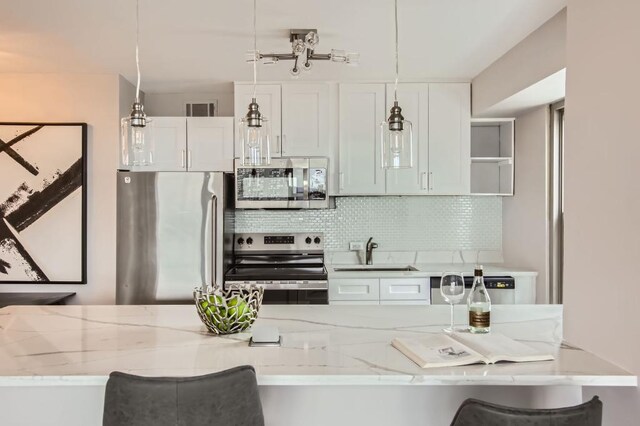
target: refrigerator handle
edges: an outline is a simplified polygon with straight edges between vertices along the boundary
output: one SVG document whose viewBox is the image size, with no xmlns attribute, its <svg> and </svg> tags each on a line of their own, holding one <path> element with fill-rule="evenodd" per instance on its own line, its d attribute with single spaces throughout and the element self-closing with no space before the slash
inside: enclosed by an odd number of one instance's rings
<svg viewBox="0 0 640 426">
<path fill-rule="evenodd" d="M 217 273 L 217 265 L 218 261 L 217 256 L 218 249 L 217 245 L 218 233 L 217 227 L 218 211 L 218 199 L 217 195 L 213 194 L 212 197 L 212 228 L 213 232 L 212 241 L 212 280 L 211 284 L 212 288 L 216 288 L 216 285 L 219 285 L 222 290 L 223 283 L 216 283 Z"/>
</svg>

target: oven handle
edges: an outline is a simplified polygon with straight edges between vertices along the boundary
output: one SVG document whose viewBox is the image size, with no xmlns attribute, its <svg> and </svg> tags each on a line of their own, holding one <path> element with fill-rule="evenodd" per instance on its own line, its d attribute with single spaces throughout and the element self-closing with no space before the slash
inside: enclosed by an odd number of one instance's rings
<svg viewBox="0 0 640 426">
<path fill-rule="evenodd" d="M 260 283 L 253 281 L 226 281 L 224 284 L 225 289 L 229 289 L 230 287 L 243 288 L 247 288 L 254 285 L 262 287 L 266 290 L 328 290 L 328 281 L 318 280 L 308 284 L 286 283 Z"/>
</svg>

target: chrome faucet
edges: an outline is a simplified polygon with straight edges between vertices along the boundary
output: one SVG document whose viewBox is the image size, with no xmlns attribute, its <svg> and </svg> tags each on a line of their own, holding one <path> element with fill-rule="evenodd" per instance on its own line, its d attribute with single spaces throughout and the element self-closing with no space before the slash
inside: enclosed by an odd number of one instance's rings
<svg viewBox="0 0 640 426">
<path fill-rule="evenodd" d="M 374 249 L 378 248 L 378 244 L 374 242 L 372 242 L 373 238 L 372 236 L 367 242 L 366 247 L 366 262 L 365 260 L 366 265 L 370 265 L 374 262 L 372 262 L 372 257 L 373 249 Z"/>
</svg>

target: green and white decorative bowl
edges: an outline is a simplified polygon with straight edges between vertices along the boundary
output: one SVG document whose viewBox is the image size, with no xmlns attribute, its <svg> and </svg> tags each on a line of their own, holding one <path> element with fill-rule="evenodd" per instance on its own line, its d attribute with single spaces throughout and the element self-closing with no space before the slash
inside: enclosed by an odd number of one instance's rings
<svg viewBox="0 0 640 426">
<path fill-rule="evenodd" d="M 256 319 L 263 299 L 264 289 L 260 286 L 251 286 L 247 288 L 232 287 L 226 290 L 209 287 L 205 290 L 198 288 L 194 288 L 194 301 L 200 318 L 210 332 L 217 334 L 230 334 L 242 332 L 250 327 Z"/>
</svg>

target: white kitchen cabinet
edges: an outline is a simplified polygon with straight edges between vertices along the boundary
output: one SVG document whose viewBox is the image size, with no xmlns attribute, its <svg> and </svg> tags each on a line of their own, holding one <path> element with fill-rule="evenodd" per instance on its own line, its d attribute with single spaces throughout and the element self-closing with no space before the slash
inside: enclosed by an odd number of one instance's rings
<svg viewBox="0 0 640 426">
<path fill-rule="evenodd" d="M 394 101 L 394 85 L 386 84 L 383 91 L 380 84 L 340 84 L 339 195 L 374 195 L 378 194 L 397 195 L 465 195 L 470 193 L 470 85 L 466 83 L 403 83 L 398 86 L 398 100 L 405 118 L 413 123 L 413 168 L 385 171 L 380 164 L 381 146 L 379 124 L 385 120 L 387 111 Z"/>
<path fill-rule="evenodd" d="M 282 134 L 281 145 L 283 156 L 329 156 L 331 137 L 330 133 L 329 112 L 330 108 L 329 83 L 312 83 L 296 84 L 282 84 Z"/>
<path fill-rule="evenodd" d="M 380 297 L 381 301 L 415 301 L 429 303 L 430 299 L 430 282 L 429 278 L 391 278 L 389 279 L 380 279 Z"/>
<path fill-rule="evenodd" d="M 222 171 L 233 172 L 234 147 L 233 140 L 233 117 L 187 117 L 187 170 L 192 171 Z"/>
<path fill-rule="evenodd" d="M 491 195 L 512 196 L 514 192 L 514 136 L 515 118 L 496 118 L 488 119 L 471 119 L 471 163 L 470 167 L 471 179 L 471 195 Z"/>
<path fill-rule="evenodd" d="M 329 298 L 330 304 L 389 304 L 426 305 L 430 304 L 430 283 L 429 278 L 422 277 L 418 278 L 369 278 L 329 279 Z"/>
<path fill-rule="evenodd" d="M 372 195 L 385 193 L 385 172 L 381 165 L 381 146 L 379 124 L 384 120 L 385 108 L 385 84 L 341 84 L 339 90 L 339 195 Z"/>
<path fill-rule="evenodd" d="M 152 142 L 153 161 L 152 165 L 132 167 L 120 165 L 121 170 L 146 171 L 233 171 L 233 118 L 229 117 L 149 117 Z"/>
<path fill-rule="evenodd" d="M 186 157 L 187 153 L 186 149 L 186 121 L 184 117 L 149 117 L 148 131 L 145 135 L 151 139 L 146 142 L 151 144 L 153 160 L 152 164 L 145 166 L 129 166 L 122 164 L 122 156 L 120 159 L 120 170 L 145 171 L 182 171 L 186 170 Z"/>
<path fill-rule="evenodd" d="M 431 194 L 454 195 L 465 195 L 470 193 L 470 87 L 468 83 L 431 83 L 429 87 L 429 189 Z"/>
<path fill-rule="evenodd" d="M 397 94 L 399 105 L 402 109 L 403 117 L 412 123 L 413 143 L 413 167 L 409 169 L 390 169 L 386 171 L 386 194 L 402 195 L 429 194 L 428 184 L 429 162 L 429 83 L 403 83 L 398 85 Z M 386 84 L 386 104 L 388 108 L 393 104 L 394 96 L 394 84 Z"/>
<path fill-rule="evenodd" d="M 546 301 L 538 301 L 536 293 L 536 284 L 537 280 L 535 275 L 529 276 L 515 276 L 515 304 L 522 304 L 549 303 Z"/>
<path fill-rule="evenodd" d="M 374 301 L 378 302 L 380 297 L 379 284 L 379 279 L 372 279 L 363 278 L 359 279 L 331 279 L 329 282 L 329 301 Z"/>
<path fill-rule="evenodd" d="M 275 158 L 282 156 L 281 139 L 282 132 L 281 121 L 281 84 L 258 84 L 256 90 L 256 97 L 260 112 L 268 119 L 271 131 L 271 156 Z M 253 94 L 253 84 L 243 83 L 236 83 L 234 86 L 234 93 L 235 143 L 235 157 L 241 157 L 242 153 L 242 148 L 238 134 L 238 123 L 241 118 L 246 116 Z"/>
</svg>

